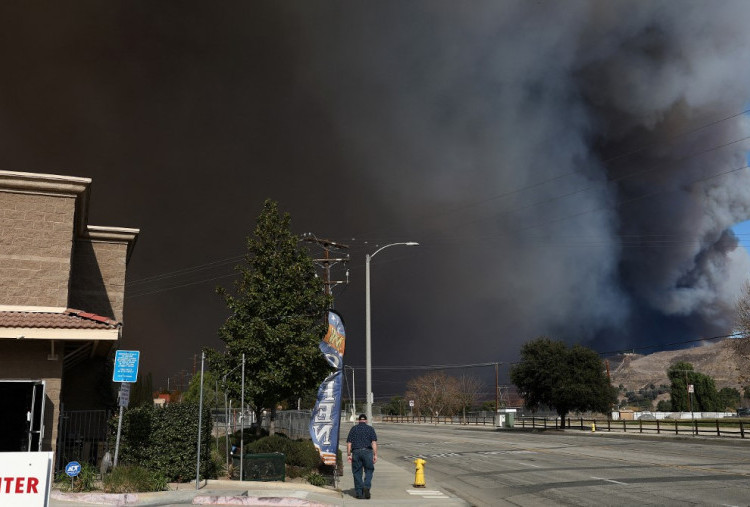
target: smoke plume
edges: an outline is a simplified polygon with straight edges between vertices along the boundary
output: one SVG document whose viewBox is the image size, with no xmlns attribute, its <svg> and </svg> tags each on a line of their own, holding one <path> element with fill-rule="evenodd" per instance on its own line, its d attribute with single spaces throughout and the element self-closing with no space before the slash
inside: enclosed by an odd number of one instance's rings
<svg viewBox="0 0 750 507">
<path fill-rule="evenodd" d="M 348 364 L 363 364 L 365 255 L 390 242 L 417 241 L 420 247 L 393 247 L 372 258 L 373 364 L 427 364 L 514 360 L 522 343 L 543 334 L 607 351 L 720 335 L 732 330 L 734 302 L 750 268 L 750 258 L 729 228 L 750 218 L 750 171 L 747 166 L 750 77 L 750 3 L 743 1 L 498 0 L 465 2 L 383 0 L 371 2 L 194 2 L 115 5 L 101 2 L 36 6 L 31 2 L 0 5 L 6 43 L 0 47 L 0 151 L 5 169 L 69 174 L 94 178 L 90 217 L 92 224 L 138 227 L 143 231 L 130 265 L 130 280 L 158 280 L 127 301 L 124 347 L 143 350 L 144 368 L 166 374 L 192 364 L 192 354 L 215 339 L 227 310 L 212 291 L 214 284 L 231 285 L 226 272 L 183 271 L 193 277 L 168 284 L 163 274 L 240 255 L 264 200 L 271 197 L 292 215 L 294 229 L 351 245 L 351 286 L 335 288 L 337 308 L 347 320 Z"/>
</svg>

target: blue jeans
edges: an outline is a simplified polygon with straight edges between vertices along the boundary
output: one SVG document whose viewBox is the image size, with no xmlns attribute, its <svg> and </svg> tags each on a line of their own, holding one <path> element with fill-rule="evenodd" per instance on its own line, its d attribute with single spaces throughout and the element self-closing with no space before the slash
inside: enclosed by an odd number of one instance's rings
<svg viewBox="0 0 750 507">
<path fill-rule="evenodd" d="M 373 451 L 370 449 L 358 449 L 352 451 L 352 471 L 354 479 L 355 490 L 358 495 L 362 495 L 363 489 L 371 489 L 371 481 L 374 470 L 373 455 Z M 364 468 L 364 479 L 363 481 L 362 474 Z"/>
</svg>

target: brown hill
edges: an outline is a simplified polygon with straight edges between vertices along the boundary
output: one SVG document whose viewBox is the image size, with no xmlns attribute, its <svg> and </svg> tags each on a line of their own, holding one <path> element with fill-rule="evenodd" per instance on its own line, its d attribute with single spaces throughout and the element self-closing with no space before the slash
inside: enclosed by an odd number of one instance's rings
<svg viewBox="0 0 750 507">
<path fill-rule="evenodd" d="M 680 361 L 691 363 L 696 371 L 711 376 L 715 381 L 717 389 L 732 387 L 741 392 L 744 387 L 750 385 L 750 338 L 744 339 L 726 339 L 722 341 L 688 349 L 659 352 L 647 355 L 625 354 L 610 359 L 611 381 L 614 386 L 623 385 L 627 391 L 637 391 L 653 383 L 657 387 L 670 384 L 666 371 L 673 364 Z"/>
</svg>

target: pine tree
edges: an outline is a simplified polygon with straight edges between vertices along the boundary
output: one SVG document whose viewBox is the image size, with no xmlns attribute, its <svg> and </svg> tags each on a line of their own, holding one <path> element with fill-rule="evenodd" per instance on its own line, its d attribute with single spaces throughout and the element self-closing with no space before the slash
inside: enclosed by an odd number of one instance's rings
<svg viewBox="0 0 750 507">
<path fill-rule="evenodd" d="M 290 229 L 291 217 L 287 214 L 279 215 L 277 202 L 266 200 L 253 235 L 247 238 L 247 252 L 244 263 L 237 268 L 241 275 L 234 296 L 222 288 L 217 291 L 223 296 L 231 314 L 219 331 L 220 338 L 226 345 L 226 353 L 220 357 L 215 353 L 208 356 L 213 364 L 219 363 L 219 377 L 228 374 L 228 386 L 234 398 L 239 400 L 241 355 L 245 353 L 245 399 L 255 412 L 259 422 L 262 410 L 270 410 L 273 421 L 277 404 L 283 400 L 302 395 L 319 384 L 325 378 L 328 366 L 317 346 L 325 332 L 325 312 L 330 306 L 329 297 L 325 295 L 322 282 L 317 278 L 313 261 Z"/>
</svg>

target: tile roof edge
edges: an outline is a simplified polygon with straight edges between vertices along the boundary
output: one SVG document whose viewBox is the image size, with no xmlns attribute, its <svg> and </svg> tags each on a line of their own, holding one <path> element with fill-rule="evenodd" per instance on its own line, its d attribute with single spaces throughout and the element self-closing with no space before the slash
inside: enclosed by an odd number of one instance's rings
<svg viewBox="0 0 750 507">
<path fill-rule="evenodd" d="M 81 318 L 113 326 L 122 326 L 122 323 L 113 319 L 95 314 L 87 312 L 80 310 L 68 308 L 64 313 Z"/>
</svg>

